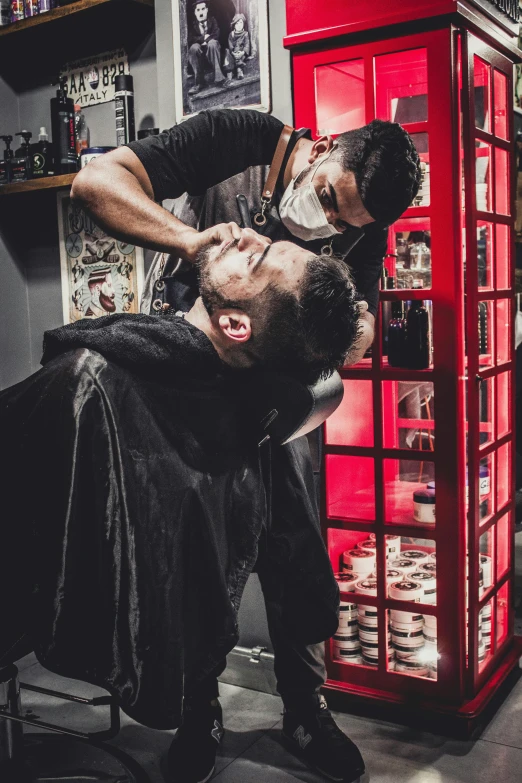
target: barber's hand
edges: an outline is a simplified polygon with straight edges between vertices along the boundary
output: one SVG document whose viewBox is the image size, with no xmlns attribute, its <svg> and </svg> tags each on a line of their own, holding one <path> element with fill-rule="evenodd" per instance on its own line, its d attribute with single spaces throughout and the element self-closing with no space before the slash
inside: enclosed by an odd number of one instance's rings
<svg viewBox="0 0 522 783">
<path fill-rule="evenodd" d="M 219 244 L 241 238 L 242 234 L 241 228 L 234 222 L 228 223 L 220 223 L 204 231 L 198 232 L 197 230 L 188 228 L 182 235 L 180 239 L 180 255 L 187 260 L 194 264 L 199 252 L 210 244 Z"/>
</svg>

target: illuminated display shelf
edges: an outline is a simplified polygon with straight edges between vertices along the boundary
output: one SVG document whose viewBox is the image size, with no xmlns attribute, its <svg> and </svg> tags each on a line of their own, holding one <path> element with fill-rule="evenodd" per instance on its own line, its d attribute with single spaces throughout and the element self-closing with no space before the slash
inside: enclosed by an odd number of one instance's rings
<svg viewBox="0 0 522 783">
<path fill-rule="evenodd" d="M 292 49 L 295 125 L 310 127 L 314 137 L 352 130 L 376 118 L 400 123 L 411 135 L 421 160 L 423 180 L 417 200 L 390 229 L 385 267 L 398 286 L 381 291 L 372 356 L 341 372 L 345 389 L 343 403 L 323 427 L 322 529 L 334 571 L 352 570 L 358 581 L 342 576 L 340 629 L 327 646 L 328 688 L 348 707 L 354 701 L 411 706 L 446 723 L 445 730 L 470 734 L 485 717 L 488 705 L 514 668 L 522 651 L 521 640 L 515 637 L 512 605 L 514 534 L 513 356 L 514 276 L 512 258 L 514 219 L 513 143 L 511 123 L 513 63 L 521 60 L 513 25 L 486 11 L 486 0 L 441 1 L 433 13 L 440 18 L 416 18 L 411 0 L 384 3 L 374 0 L 318 8 L 309 0 L 287 0 L 288 36 L 284 43 Z M 393 302 L 427 301 L 432 331 L 429 366 L 421 371 L 388 364 L 386 327 Z M 398 567 L 396 547 L 418 558 Z M 423 578 L 418 570 L 428 561 L 434 564 Z"/>
</svg>

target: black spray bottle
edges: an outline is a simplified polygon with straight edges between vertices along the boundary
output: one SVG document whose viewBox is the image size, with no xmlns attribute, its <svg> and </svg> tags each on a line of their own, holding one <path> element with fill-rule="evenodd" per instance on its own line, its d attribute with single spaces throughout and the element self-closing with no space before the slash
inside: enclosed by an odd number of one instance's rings
<svg viewBox="0 0 522 783">
<path fill-rule="evenodd" d="M 10 160 L 11 174 L 11 180 L 13 183 L 27 180 L 32 178 L 32 157 L 30 149 L 30 140 L 32 137 L 32 133 L 27 131 L 20 131 L 14 135 L 22 137 L 22 142 L 20 147 L 15 152 L 15 156 Z"/>
<path fill-rule="evenodd" d="M 33 159 L 33 178 L 50 176 L 54 174 L 53 153 L 53 149 L 52 145 L 49 141 L 48 135 L 45 127 L 40 127 L 39 141 L 31 146 L 31 151 Z"/>
<path fill-rule="evenodd" d="M 428 311 L 422 300 L 413 300 L 408 311 L 406 322 L 407 326 L 407 336 L 406 343 L 407 347 L 406 358 L 406 366 L 412 369 L 425 369 L 429 367 L 430 361 L 430 340 L 429 317 Z"/>
<path fill-rule="evenodd" d="M 404 301 L 391 302 L 391 313 L 392 317 L 388 326 L 387 339 L 388 361 L 389 365 L 395 367 L 401 367 L 405 366 L 406 360 L 406 321 L 404 317 Z"/>
<path fill-rule="evenodd" d="M 11 180 L 11 167 L 10 163 L 14 153 L 10 146 L 14 138 L 10 135 L 0 136 L 0 138 L 4 141 L 6 146 L 3 155 L 3 160 L 0 160 L 0 185 L 8 184 Z"/>
<path fill-rule="evenodd" d="M 76 172 L 78 167 L 76 143 L 74 101 L 67 97 L 63 82 L 60 82 L 60 86 L 56 93 L 56 97 L 51 99 L 51 124 L 54 155 L 54 174 L 64 174 Z"/>
</svg>

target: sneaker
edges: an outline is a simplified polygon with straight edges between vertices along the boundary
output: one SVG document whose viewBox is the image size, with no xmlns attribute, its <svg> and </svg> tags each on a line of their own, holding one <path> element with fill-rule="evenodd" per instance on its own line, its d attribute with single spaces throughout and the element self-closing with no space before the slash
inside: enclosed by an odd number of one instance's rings
<svg viewBox="0 0 522 783">
<path fill-rule="evenodd" d="M 224 734 L 222 719 L 222 709 L 220 703 L 216 700 L 206 705 L 185 709 L 182 725 L 178 730 L 168 752 L 166 764 L 166 778 L 169 783 L 206 783 L 214 774 L 216 754 Z"/>
<path fill-rule="evenodd" d="M 286 709 L 283 718 L 283 736 L 289 749 L 315 771 L 330 780 L 342 783 L 354 783 L 364 774 L 365 768 L 364 762 L 358 748 L 341 730 L 336 724 L 328 708 L 324 697 L 320 696 L 314 706 L 303 709 Z"/>
</svg>

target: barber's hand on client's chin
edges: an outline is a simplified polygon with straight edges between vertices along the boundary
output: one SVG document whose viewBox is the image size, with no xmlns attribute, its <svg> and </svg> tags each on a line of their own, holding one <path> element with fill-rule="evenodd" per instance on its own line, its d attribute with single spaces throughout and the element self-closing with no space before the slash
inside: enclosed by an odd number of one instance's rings
<svg viewBox="0 0 522 783">
<path fill-rule="evenodd" d="M 200 232 L 189 227 L 181 234 L 179 245 L 180 255 L 191 263 L 195 262 L 199 252 L 210 244 L 219 244 L 241 238 L 242 234 L 242 229 L 234 222 L 228 223 L 221 223 Z"/>
</svg>

